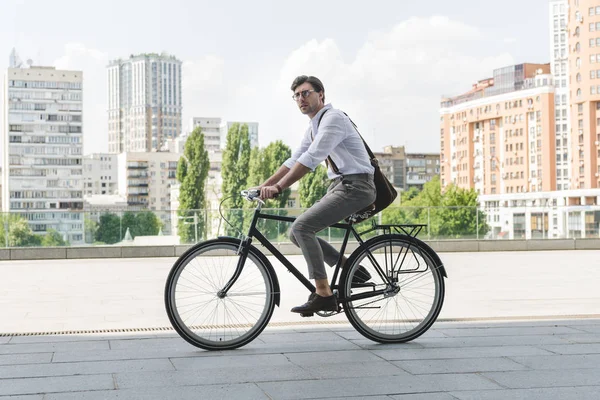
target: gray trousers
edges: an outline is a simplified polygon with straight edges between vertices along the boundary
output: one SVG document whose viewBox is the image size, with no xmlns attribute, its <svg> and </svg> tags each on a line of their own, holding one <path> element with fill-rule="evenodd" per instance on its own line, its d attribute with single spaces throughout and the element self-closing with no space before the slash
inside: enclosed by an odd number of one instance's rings
<svg viewBox="0 0 600 400">
<path fill-rule="evenodd" d="M 314 279 L 327 279 L 324 262 L 331 266 L 336 264 L 339 258 L 339 252 L 323 239 L 315 237 L 318 232 L 369 206 L 376 200 L 376 190 L 373 180 L 373 175 L 367 174 L 354 174 L 334 179 L 329 187 L 325 196 L 297 218 L 290 228 L 289 236 L 292 242 L 301 249 L 308 266 L 309 278 Z"/>
</svg>

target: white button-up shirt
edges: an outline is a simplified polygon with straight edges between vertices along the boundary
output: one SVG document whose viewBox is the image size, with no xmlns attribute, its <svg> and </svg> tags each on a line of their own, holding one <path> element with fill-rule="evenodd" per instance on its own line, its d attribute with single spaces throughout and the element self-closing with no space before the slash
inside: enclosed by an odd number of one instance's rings
<svg viewBox="0 0 600 400">
<path fill-rule="evenodd" d="M 302 140 L 300 147 L 295 150 L 290 158 L 283 163 L 290 169 L 297 162 L 313 170 L 330 155 L 341 175 L 358 174 L 366 173 L 373 174 L 374 170 L 362 139 L 348 117 L 341 111 L 333 108 L 331 104 L 327 104 L 312 118 Z M 332 180 L 338 176 L 329 165 L 328 176 Z M 323 113 L 325 113 L 320 123 L 318 123 Z"/>
</svg>

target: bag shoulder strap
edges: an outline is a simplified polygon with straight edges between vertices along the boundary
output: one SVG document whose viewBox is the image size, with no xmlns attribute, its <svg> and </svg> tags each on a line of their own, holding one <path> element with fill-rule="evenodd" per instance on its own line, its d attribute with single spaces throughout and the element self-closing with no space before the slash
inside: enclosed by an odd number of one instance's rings
<svg viewBox="0 0 600 400">
<path fill-rule="evenodd" d="M 332 170 L 338 175 L 341 175 L 339 170 L 337 166 L 333 161 L 329 155 L 326 160 L 325 160 L 328 167 L 331 166 Z M 328 109 L 323 112 L 319 118 L 318 122 L 317 127 L 318 128 L 321 122 L 321 121 Z M 314 140 L 312 129 L 311 130 L 311 139 Z"/>
<path fill-rule="evenodd" d="M 364 145 L 372 163 L 374 163 L 378 165 L 378 160 L 358 130 L 357 126 L 345 112 L 343 112 L 348 118 L 354 127 L 356 131 L 363 142 Z"/>
</svg>

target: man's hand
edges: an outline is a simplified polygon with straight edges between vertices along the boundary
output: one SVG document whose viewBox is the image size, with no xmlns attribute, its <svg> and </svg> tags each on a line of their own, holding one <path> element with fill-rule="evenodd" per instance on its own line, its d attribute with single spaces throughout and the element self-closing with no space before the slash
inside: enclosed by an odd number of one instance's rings
<svg viewBox="0 0 600 400">
<path fill-rule="evenodd" d="M 278 186 L 274 185 L 275 186 L 265 186 L 260 188 L 260 196 L 263 200 L 275 198 L 281 192 Z"/>
</svg>

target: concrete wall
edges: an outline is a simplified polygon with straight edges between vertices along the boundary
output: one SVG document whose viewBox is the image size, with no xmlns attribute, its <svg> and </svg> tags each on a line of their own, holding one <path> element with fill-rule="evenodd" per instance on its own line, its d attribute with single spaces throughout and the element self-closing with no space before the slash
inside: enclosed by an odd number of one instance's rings
<svg viewBox="0 0 600 400">
<path fill-rule="evenodd" d="M 191 246 L 187 245 L 169 245 L 165 246 L 122 246 L 65 247 L 47 248 L 6 248 L 0 249 L 0 261 L 5 260 L 73 259 L 108 258 L 176 257 L 184 253 Z M 565 250 L 600 250 L 600 239 L 548 239 L 546 240 L 506 240 L 496 241 L 454 240 L 432 241 L 427 242 L 435 251 L 440 253 L 455 252 L 532 251 Z M 285 255 L 294 255 L 301 254 L 300 250 L 291 243 L 279 243 L 274 246 Z M 348 243 L 346 254 L 357 248 L 357 243 Z M 258 245 L 259 250 L 269 253 L 263 246 Z M 337 248 L 341 243 L 333 243 Z"/>
</svg>

